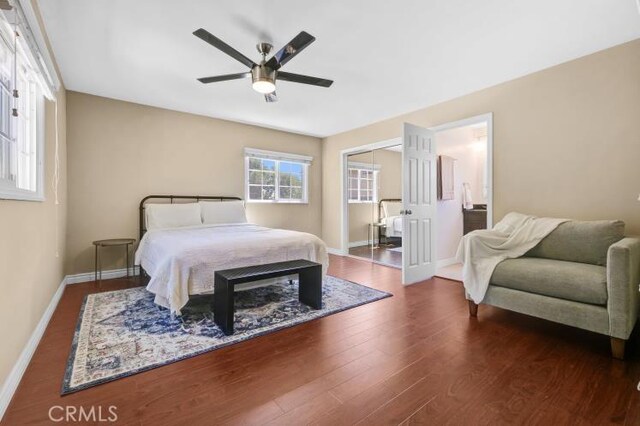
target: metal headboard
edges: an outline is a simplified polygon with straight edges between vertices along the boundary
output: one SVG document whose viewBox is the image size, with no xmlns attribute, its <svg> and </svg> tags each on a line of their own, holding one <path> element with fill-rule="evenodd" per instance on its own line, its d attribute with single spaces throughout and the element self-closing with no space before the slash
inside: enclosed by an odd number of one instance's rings
<svg viewBox="0 0 640 426">
<path fill-rule="evenodd" d="M 402 199 L 380 199 L 378 205 L 378 221 L 379 223 L 382 218 L 382 214 L 383 210 L 382 203 L 385 202 L 402 202 Z"/>
<path fill-rule="evenodd" d="M 145 213 L 145 204 L 151 200 L 170 200 L 170 204 L 174 204 L 174 200 L 195 200 L 196 203 L 201 200 L 226 201 L 238 200 L 242 201 L 242 198 L 231 196 L 204 196 L 196 195 L 192 196 L 188 195 L 150 195 L 143 198 L 140 203 L 139 210 L 139 236 L 141 240 L 146 230 Z"/>
</svg>

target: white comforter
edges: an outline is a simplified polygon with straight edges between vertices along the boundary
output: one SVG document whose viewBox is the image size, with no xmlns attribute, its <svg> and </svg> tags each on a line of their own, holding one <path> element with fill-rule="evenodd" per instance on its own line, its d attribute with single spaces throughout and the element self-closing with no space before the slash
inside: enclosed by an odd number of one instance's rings
<svg viewBox="0 0 640 426">
<path fill-rule="evenodd" d="M 190 294 L 212 293 L 214 288 L 214 272 L 218 270 L 296 259 L 305 259 L 321 263 L 325 275 L 328 265 L 328 257 L 326 247 L 323 241 L 311 234 L 293 231 L 267 228 L 250 224 L 228 224 L 224 225 L 206 225 L 191 227 L 148 231 L 142 239 L 136 254 L 136 264 L 142 266 L 151 277 L 147 290 L 155 294 L 155 303 L 171 310 L 172 313 L 180 315 L 180 309 L 186 305 Z"/>
<path fill-rule="evenodd" d="M 560 224 L 568 219 L 544 218 L 538 218 L 518 213 L 509 213 L 491 230 L 476 230 L 464 236 L 459 245 L 456 257 L 463 265 L 462 273 L 464 286 L 471 299 L 476 303 L 481 303 L 486 293 L 495 267 L 502 261 L 506 259 L 520 257 L 534 247 Z"/>
<path fill-rule="evenodd" d="M 402 216 L 391 216 L 383 218 L 383 222 L 386 227 L 385 235 L 388 237 L 402 237 Z"/>
</svg>

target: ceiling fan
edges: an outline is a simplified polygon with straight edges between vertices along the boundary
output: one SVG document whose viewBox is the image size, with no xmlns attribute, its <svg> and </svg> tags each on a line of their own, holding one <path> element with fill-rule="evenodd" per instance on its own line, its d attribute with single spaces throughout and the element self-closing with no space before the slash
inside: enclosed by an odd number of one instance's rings
<svg viewBox="0 0 640 426">
<path fill-rule="evenodd" d="M 196 36 L 250 68 L 247 72 L 199 78 L 198 80 L 203 83 L 209 83 L 240 79 L 251 77 L 253 89 L 264 95 L 267 102 L 277 102 L 275 82 L 279 80 L 325 87 L 330 87 L 334 81 L 325 79 L 280 71 L 280 68 L 313 42 L 315 38 L 306 32 L 302 31 L 267 61 L 266 58 L 274 47 L 268 43 L 260 43 L 256 46 L 258 51 L 262 56 L 260 63 L 256 63 L 204 29 L 200 28 L 192 33 Z"/>
</svg>

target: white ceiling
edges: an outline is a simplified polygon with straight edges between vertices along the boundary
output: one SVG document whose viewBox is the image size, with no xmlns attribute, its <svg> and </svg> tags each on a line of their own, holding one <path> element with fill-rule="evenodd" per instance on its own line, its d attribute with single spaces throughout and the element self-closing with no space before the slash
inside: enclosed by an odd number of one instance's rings
<svg viewBox="0 0 640 426">
<path fill-rule="evenodd" d="M 634 0 L 405 0 L 401 1 L 359 0 L 342 1 L 262 0 L 188 0 L 38 0 L 45 23 L 67 89 L 113 98 L 318 136 L 330 135 L 434 104 L 640 37 L 640 17 Z M 278 103 L 268 104 L 251 87 L 249 79 L 203 85 L 195 78 L 244 71 L 244 66 L 191 34 L 201 26 L 254 60 L 260 59 L 254 45 L 259 41 L 272 41 L 278 49 L 303 29 L 318 39 L 284 67 L 285 71 L 335 79 L 334 85 L 329 89 L 284 82 L 278 82 Z"/>
</svg>

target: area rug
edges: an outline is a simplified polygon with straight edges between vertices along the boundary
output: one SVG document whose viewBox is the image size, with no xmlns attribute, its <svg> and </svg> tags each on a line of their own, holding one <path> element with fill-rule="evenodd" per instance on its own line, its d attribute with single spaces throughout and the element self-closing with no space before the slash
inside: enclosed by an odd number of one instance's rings
<svg viewBox="0 0 640 426">
<path fill-rule="evenodd" d="M 226 337 L 214 322 L 211 307 L 211 296 L 192 296 L 187 306 L 182 309 L 183 316 L 172 319 L 168 311 L 153 302 L 154 296 L 143 287 L 87 295 L 81 308 L 62 387 L 63 395 L 191 357 L 279 330 L 385 298 L 392 294 L 327 275 L 323 282 L 323 309 L 315 310 L 299 302 L 297 283 L 270 286 L 237 292 L 235 300 L 235 334 Z"/>
</svg>

